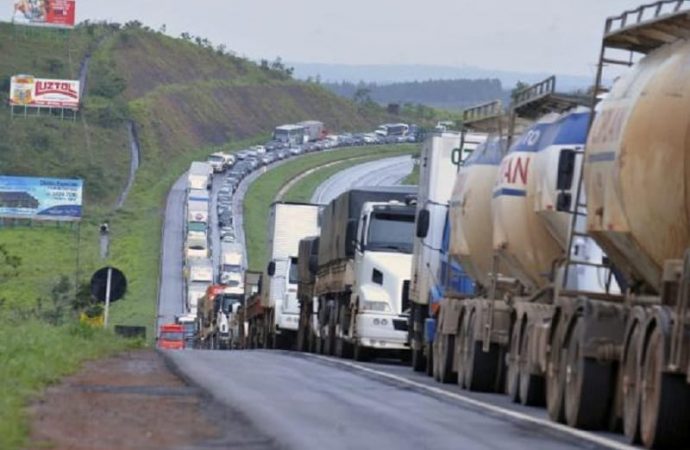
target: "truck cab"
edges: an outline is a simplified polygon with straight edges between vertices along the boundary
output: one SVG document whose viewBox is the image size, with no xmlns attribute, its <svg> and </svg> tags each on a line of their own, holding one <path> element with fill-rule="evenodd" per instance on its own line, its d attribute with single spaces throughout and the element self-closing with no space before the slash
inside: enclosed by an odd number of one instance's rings
<svg viewBox="0 0 690 450">
<path fill-rule="evenodd" d="M 351 304 L 357 313 L 352 315 L 351 335 L 355 344 L 361 347 L 386 350 L 407 350 L 407 312 L 409 308 L 409 300 L 408 293 L 411 269 L 415 218 L 415 206 L 396 201 L 386 202 L 368 202 L 364 204 L 357 225 L 354 262 L 355 282 L 352 291 Z"/>
<path fill-rule="evenodd" d="M 164 324 L 160 326 L 159 334 L 157 342 L 157 346 L 161 349 L 176 350 L 185 349 L 184 330 L 181 324 L 170 323 L 172 324 Z"/>
</svg>

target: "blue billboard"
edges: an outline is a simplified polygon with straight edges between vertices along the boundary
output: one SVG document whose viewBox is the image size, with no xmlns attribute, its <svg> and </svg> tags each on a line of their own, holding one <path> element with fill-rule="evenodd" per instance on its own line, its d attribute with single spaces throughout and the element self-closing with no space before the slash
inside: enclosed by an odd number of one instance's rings
<svg viewBox="0 0 690 450">
<path fill-rule="evenodd" d="M 9 218 L 19 218 L 39 220 L 72 221 L 81 220 L 82 208 L 83 181 L 79 179 L 66 179 L 6 176 L 0 176 L 0 217 Z"/>
</svg>

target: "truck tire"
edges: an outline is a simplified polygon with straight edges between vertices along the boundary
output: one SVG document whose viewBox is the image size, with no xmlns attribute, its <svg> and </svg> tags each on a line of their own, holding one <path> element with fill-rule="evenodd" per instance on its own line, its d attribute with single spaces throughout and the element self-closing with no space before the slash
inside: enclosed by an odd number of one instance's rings
<svg viewBox="0 0 690 450">
<path fill-rule="evenodd" d="M 584 318 L 579 317 L 568 340 L 567 361 L 565 391 L 564 400 L 566 423 L 572 427 L 584 429 L 603 429 L 608 422 L 608 416 L 613 390 L 613 372 L 611 363 L 602 363 L 587 357 L 583 354 L 584 326 Z"/>
<path fill-rule="evenodd" d="M 445 334 L 440 336 L 437 355 L 438 361 L 437 365 L 438 375 L 438 380 L 442 383 L 457 383 L 457 374 L 453 370 L 453 356 L 455 349 L 455 336 L 453 335 Z"/>
<path fill-rule="evenodd" d="M 474 312 L 469 316 L 465 345 L 464 382 L 467 389 L 471 391 L 487 392 L 491 392 L 495 390 L 499 361 L 499 350 L 497 344 L 491 344 L 488 352 L 484 352 L 482 347 L 482 342 L 474 339 L 475 331 L 477 324 L 477 317 Z"/>
<path fill-rule="evenodd" d="M 636 323 L 630 335 L 630 339 L 624 352 L 624 359 L 621 366 L 622 376 L 621 384 L 619 387 L 623 401 L 623 430 L 624 434 L 630 443 L 635 444 L 640 443 L 640 434 L 639 430 L 641 393 L 640 386 L 642 355 L 641 334 L 642 326 Z"/>
<path fill-rule="evenodd" d="M 526 325 L 522 332 L 520 356 L 519 360 L 520 400 L 523 405 L 530 406 L 541 406 L 545 405 L 545 386 L 543 377 L 532 373 L 529 351 L 532 336 L 530 332 L 531 328 Z"/>
<path fill-rule="evenodd" d="M 522 326 L 521 323 L 514 323 L 512 328 L 510 344 L 510 351 L 508 355 L 507 361 L 506 392 L 510 399 L 515 403 L 520 402 L 520 372 L 519 368 L 520 348 L 520 342 Z"/>
<path fill-rule="evenodd" d="M 358 341 L 354 345 L 353 357 L 355 361 L 363 362 L 370 361 L 372 354 L 371 349 L 361 346 Z"/>
<path fill-rule="evenodd" d="M 640 433 L 643 444 L 648 448 L 686 448 L 690 437 L 690 428 L 688 424 L 689 414 L 687 406 L 690 402 L 690 389 L 683 376 L 663 372 L 665 360 L 664 355 L 665 348 L 664 337 L 659 328 L 655 328 L 649 339 L 642 369 L 642 387 L 640 425 Z"/>
<path fill-rule="evenodd" d="M 352 358 L 352 353 L 353 353 L 351 344 L 343 337 L 345 327 L 344 323 L 347 317 L 346 311 L 346 307 L 344 304 L 340 306 L 335 329 L 335 355 L 340 358 L 344 358 L 348 359 Z"/>
<path fill-rule="evenodd" d="M 564 397 L 565 393 L 565 381 L 567 365 L 567 348 L 564 346 L 565 322 L 559 321 L 553 333 L 550 345 L 550 352 L 548 357 L 546 379 L 546 399 L 548 414 L 552 421 L 559 423 L 565 423 Z"/>
</svg>

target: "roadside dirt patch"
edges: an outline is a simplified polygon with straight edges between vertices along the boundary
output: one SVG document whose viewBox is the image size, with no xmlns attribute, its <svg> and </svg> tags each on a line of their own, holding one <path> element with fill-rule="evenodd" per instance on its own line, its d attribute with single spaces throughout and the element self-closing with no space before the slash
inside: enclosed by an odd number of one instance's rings
<svg viewBox="0 0 690 450">
<path fill-rule="evenodd" d="M 201 448 L 216 445 L 223 433 L 212 416 L 207 403 L 199 389 L 188 386 L 170 371 L 159 354 L 151 350 L 129 352 L 116 357 L 87 363 L 80 372 L 63 380 L 61 384 L 48 388 L 42 398 L 30 407 L 31 428 L 29 449 L 48 448 L 58 450 L 100 450 Z"/>
</svg>

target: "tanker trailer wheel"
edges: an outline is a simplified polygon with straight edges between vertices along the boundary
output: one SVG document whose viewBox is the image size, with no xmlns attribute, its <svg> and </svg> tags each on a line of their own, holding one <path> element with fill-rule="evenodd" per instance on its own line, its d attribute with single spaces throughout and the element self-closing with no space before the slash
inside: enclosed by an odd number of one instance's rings
<svg viewBox="0 0 690 450">
<path fill-rule="evenodd" d="M 591 358 L 587 358 L 583 353 L 584 327 L 584 318 L 578 318 L 570 336 L 568 344 L 564 402 L 566 422 L 570 426 L 583 429 L 600 429 L 605 427 L 608 422 L 608 414 L 613 382 L 613 371 L 610 363 L 601 363 Z"/>
<path fill-rule="evenodd" d="M 455 383 L 457 380 L 456 375 L 453 370 L 453 354 L 455 350 L 455 336 L 448 334 L 438 335 L 439 344 L 435 360 L 437 360 L 438 381 L 442 383 Z"/>
<path fill-rule="evenodd" d="M 664 363 L 664 339 L 661 332 L 657 327 L 650 337 L 645 356 L 641 376 L 641 399 L 640 432 L 642 443 L 649 448 L 687 448 L 690 437 L 690 428 L 688 424 L 688 406 L 690 402 L 690 389 L 682 376 L 673 374 L 663 373 Z"/>
<path fill-rule="evenodd" d="M 520 356 L 519 355 L 520 400 L 523 405 L 530 406 L 543 406 L 545 403 L 545 386 L 543 377 L 532 373 L 529 354 L 530 345 L 532 337 L 530 332 L 531 328 L 525 324 L 522 334 Z"/>
<path fill-rule="evenodd" d="M 565 423 L 564 397 L 565 393 L 565 382 L 567 363 L 567 349 L 563 344 L 565 324 L 561 321 L 556 326 L 550 345 L 550 351 L 548 359 L 546 382 L 546 400 L 548 413 L 551 420 L 560 423 Z"/>
<path fill-rule="evenodd" d="M 495 390 L 496 379 L 499 361 L 499 350 L 497 346 L 492 344 L 488 352 L 484 352 L 482 348 L 482 341 L 474 339 L 477 322 L 477 316 L 473 311 L 468 320 L 467 334 L 465 340 L 465 348 L 464 381 L 467 389 L 473 391 L 490 392 Z"/>
<path fill-rule="evenodd" d="M 629 343 L 624 354 L 624 359 L 622 367 L 622 380 L 620 388 L 622 392 L 623 404 L 623 427 L 624 435 L 628 438 L 629 442 L 634 444 L 640 442 L 639 426 L 640 410 L 640 378 L 641 350 L 640 337 L 642 332 L 642 328 L 638 323 L 632 331 Z"/>
<path fill-rule="evenodd" d="M 516 403 L 520 401 L 520 372 L 519 368 L 520 348 L 520 344 L 521 324 L 514 323 L 511 335 L 510 348 L 510 352 L 507 359 L 506 392 L 511 400 Z"/>
</svg>

